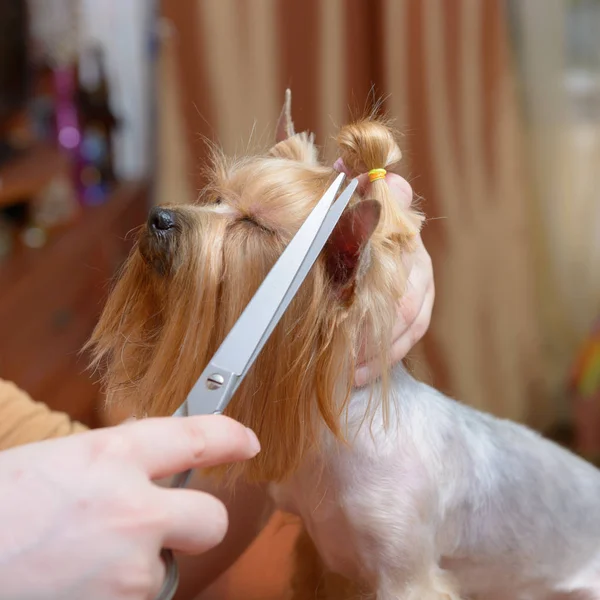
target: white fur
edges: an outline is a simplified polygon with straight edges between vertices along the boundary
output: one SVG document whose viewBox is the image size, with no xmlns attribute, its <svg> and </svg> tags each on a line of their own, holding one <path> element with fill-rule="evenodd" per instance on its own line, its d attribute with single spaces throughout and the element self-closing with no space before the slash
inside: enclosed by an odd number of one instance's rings
<svg viewBox="0 0 600 600">
<path fill-rule="evenodd" d="M 369 421 L 359 428 L 370 391 L 356 390 L 349 407 L 350 443 L 347 447 L 326 434 L 324 452 L 310 457 L 288 483 L 272 487 L 272 494 L 281 509 L 300 515 L 326 566 L 336 573 L 368 583 L 379 600 L 441 598 L 462 598 L 476 600 L 549 600 L 555 598 L 600 599 L 600 470 L 521 425 L 488 416 L 458 403 L 415 380 L 401 366 L 395 371 L 391 428 L 384 432 L 380 410 L 369 428 Z M 452 593 L 454 578 L 458 594 Z"/>
</svg>

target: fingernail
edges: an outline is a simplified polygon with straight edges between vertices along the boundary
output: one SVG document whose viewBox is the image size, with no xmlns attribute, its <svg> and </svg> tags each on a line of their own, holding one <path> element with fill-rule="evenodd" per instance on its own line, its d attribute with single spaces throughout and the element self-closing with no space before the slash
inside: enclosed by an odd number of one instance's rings
<svg viewBox="0 0 600 600">
<path fill-rule="evenodd" d="M 260 443 L 256 435 L 250 428 L 246 428 L 246 430 L 249 440 L 252 449 L 255 455 L 259 453 L 261 449 Z"/>
</svg>

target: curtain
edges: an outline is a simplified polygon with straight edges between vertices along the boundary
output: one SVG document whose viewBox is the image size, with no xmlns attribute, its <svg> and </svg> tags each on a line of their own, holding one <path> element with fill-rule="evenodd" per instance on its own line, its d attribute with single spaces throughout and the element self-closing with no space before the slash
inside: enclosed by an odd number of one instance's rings
<svg viewBox="0 0 600 600">
<path fill-rule="evenodd" d="M 559 389 L 575 353 L 600 313 L 600 171 L 597 167 L 600 163 L 600 5 L 594 0 L 533 0 L 526 2 L 514 0 L 510 3 L 521 85 L 520 93 L 524 109 L 522 122 L 530 171 L 531 195 L 535 226 L 535 244 L 539 274 L 538 282 L 540 321 L 543 326 L 547 377 L 553 389 Z M 551 407 L 566 415 L 572 408 L 559 395 Z"/>
</svg>

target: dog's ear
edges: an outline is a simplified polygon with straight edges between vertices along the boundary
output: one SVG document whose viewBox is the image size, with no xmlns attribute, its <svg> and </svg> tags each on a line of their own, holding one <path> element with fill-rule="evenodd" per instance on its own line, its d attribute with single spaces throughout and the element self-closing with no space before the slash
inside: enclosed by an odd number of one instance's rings
<svg viewBox="0 0 600 600">
<path fill-rule="evenodd" d="M 271 156 L 288 159 L 310 164 L 318 164 L 318 153 L 314 141 L 314 137 L 313 133 L 303 132 L 296 134 L 291 114 L 291 90 L 286 89 L 285 100 L 283 108 L 278 121 L 276 132 L 276 143 L 269 152 Z"/>
<path fill-rule="evenodd" d="M 294 126 L 291 114 L 291 90 L 286 88 L 284 104 L 277 124 L 276 133 L 276 143 L 282 142 L 295 135 Z"/>
<path fill-rule="evenodd" d="M 325 248 L 325 256 L 327 269 L 330 281 L 336 294 L 341 300 L 346 301 L 351 297 L 361 265 L 365 265 L 365 251 L 368 247 L 368 243 L 379 222 L 382 208 L 380 203 L 375 200 L 363 200 L 346 210 L 341 217 L 329 238 Z"/>
</svg>

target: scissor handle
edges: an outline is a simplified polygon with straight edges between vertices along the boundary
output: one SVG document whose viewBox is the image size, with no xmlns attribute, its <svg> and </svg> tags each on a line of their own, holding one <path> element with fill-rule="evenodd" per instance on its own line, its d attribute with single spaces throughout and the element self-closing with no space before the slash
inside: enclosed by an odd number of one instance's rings
<svg viewBox="0 0 600 600">
<path fill-rule="evenodd" d="M 169 549 L 163 548 L 161 551 L 161 557 L 165 563 L 166 573 L 164 582 L 155 600 L 172 600 L 178 587 L 179 579 L 179 575 L 177 563 L 172 551 Z M 192 470 L 188 470 L 174 476 L 170 488 L 182 488 L 186 487 L 192 474 Z"/>
<path fill-rule="evenodd" d="M 171 550 L 167 549 L 163 549 L 161 552 L 161 557 L 165 563 L 166 573 L 164 582 L 158 594 L 155 598 L 155 600 L 172 600 L 176 592 L 179 581 L 179 573 L 177 563 Z"/>
</svg>

